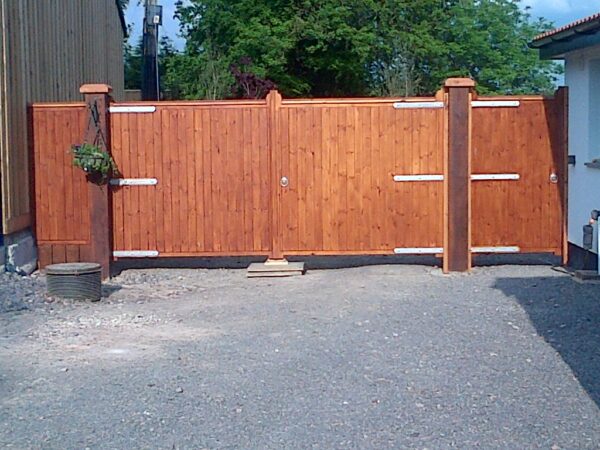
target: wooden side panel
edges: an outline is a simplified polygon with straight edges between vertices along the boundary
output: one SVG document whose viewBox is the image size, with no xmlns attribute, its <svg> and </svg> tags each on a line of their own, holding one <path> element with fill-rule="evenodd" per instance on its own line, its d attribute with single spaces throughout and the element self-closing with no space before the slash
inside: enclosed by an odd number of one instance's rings
<svg viewBox="0 0 600 450">
<path fill-rule="evenodd" d="M 394 248 L 441 247 L 443 239 L 443 182 L 394 182 L 393 175 L 443 174 L 443 109 L 394 109 L 392 102 L 332 104 L 309 103 L 301 104 L 283 102 L 281 142 L 282 152 L 282 175 L 289 179 L 289 187 L 281 187 L 282 222 L 285 254 L 393 253 Z"/>
<path fill-rule="evenodd" d="M 114 249 L 121 251 L 158 250 L 162 256 L 268 254 L 270 250 L 270 222 L 267 109 L 266 104 L 250 105 L 230 105 L 225 102 L 209 106 L 156 104 L 157 110 L 153 113 L 118 113 L 111 116 L 113 143 L 113 156 L 124 178 L 157 178 L 157 186 L 131 186 L 112 188 Z"/>
<path fill-rule="evenodd" d="M 32 115 L 33 119 L 33 149 L 35 173 L 36 237 L 40 244 L 58 243 L 65 244 L 83 244 L 89 242 L 89 203 L 85 175 L 81 170 L 73 166 L 70 150 L 72 145 L 81 143 L 86 126 L 87 113 L 84 105 L 59 107 L 33 107 Z"/>
<path fill-rule="evenodd" d="M 552 99 L 523 100 L 519 108 L 474 108 L 473 113 L 473 174 L 515 173 L 520 175 L 519 181 L 474 181 L 472 185 L 473 192 L 472 217 L 473 246 L 519 246 L 523 252 L 562 252 L 564 203 L 561 187 L 566 174 L 564 169 L 565 151 L 562 132 L 563 126 L 562 106 Z M 550 178 L 553 173 L 558 175 L 558 183 L 553 183 Z"/>
</svg>

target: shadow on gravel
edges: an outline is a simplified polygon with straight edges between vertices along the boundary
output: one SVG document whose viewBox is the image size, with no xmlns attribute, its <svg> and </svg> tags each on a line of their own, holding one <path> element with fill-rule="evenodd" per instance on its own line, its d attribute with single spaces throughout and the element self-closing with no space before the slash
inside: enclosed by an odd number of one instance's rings
<svg viewBox="0 0 600 450">
<path fill-rule="evenodd" d="M 152 269 L 156 268 L 187 269 L 245 269 L 252 263 L 265 261 L 266 257 L 217 257 L 195 258 L 184 257 L 180 258 L 134 259 L 121 259 L 112 265 L 112 275 L 115 276 L 127 269 Z M 420 255 L 386 255 L 358 256 L 349 255 L 345 256 L 301 256 L 289 257 L 290 261 L 304 261 L 307 269 L 338 269 L 380 265 L 419 265 L 435 267 L 441 267 L 442 259 L 434 256 Z M 560 258 L 545 254 L 534 254 L 530 255 L 476 255 L 474 259 L 475 265 L 480 266 L 509 265 L 552 265 L 560 263 Z"/>
<path fill-rule="evenodd" d="M 114 276 L 127 269 L 152 269 L 156 268 L 189 269 L 245 269 L 252 263 L 265 261 L 266 257 L 227 257 L 193 258 L 182 258 L 136 259 L 121 259 L 111 266 L 112 275 Z M 441 259 L 431 256 L 415 256 L 378 255 L 374 256 L 303 256 L 289 257 L 289 261 L 300 261 L 305 262 L 307 269 L 338 269 L 377 265 L 390 265 L 395 264 L 437 266 L 441 266 Z"/>
<path fill-rule="evenodd" d="M 103 298 L 107 298 L 119 291 L 122 290 L 122 286 L 114 284 L 111 285 L 107 284 L 103 284 L 102 287 L 102 296 Z"/>
<path fill-rule="evenodd" d="M 569 277 L 564 277 L 498 278 L 494 287 L 508 296 L 514 297 L 528 314 L 539 335 L 543 337 L 560 355 L 569 366 L 581 385 L 600 408 L 600 284 L 581 284 Z"/>
</svg>

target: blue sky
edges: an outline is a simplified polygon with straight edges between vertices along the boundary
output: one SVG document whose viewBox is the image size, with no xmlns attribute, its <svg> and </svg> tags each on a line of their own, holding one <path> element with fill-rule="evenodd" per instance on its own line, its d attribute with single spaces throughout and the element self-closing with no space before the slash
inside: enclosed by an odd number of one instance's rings
<svg viewBox="0 0 600 450">
<path fill-rule="evenodd" d="M 523 5 L 530 6 L 532 16 L 542 16 L 554 22 L 557 26 L 561 26 L 583 17 L 600 12 L 600 0 L 522 0 Z M 161 33 L 171 37 L 179 48 L 183 48 L 183 40 L 177 36 L 179 30 L 177 21 L 173 17 L 175 9 L 175 0 L 163 0 L 159 3 L 164 6 L 164 24 Z M 141 28 L 143 13 L 143 7 L 137 5 L 137 0 L 131 0 L 130 5 L 126 14 L 128 23 L 133 24 L 133 37 L 138 36 L 141 32 Z"/>
</svg>

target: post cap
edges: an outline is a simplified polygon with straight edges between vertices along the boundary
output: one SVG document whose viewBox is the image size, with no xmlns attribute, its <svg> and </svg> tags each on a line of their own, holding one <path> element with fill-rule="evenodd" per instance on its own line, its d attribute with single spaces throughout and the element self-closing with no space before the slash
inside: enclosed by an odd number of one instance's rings
<svg viewBox="0 0 600 450">
<path fill-rule="evenodd" d="M 447 79 L 444 86 L 448 88 L 451 87 L 458 87 L 463 88 L 467 87 L 471 88 L 476 86 L 476 82 L 473 79 L 469 78 L 450 78 L 448 79 Z"/>
<path fill-rule="evenodd" d="M 80 87 L 80 94 L 110 94 L 112 91 L 112 87 L 106 84 L 85 84 Z"/>
</svg>

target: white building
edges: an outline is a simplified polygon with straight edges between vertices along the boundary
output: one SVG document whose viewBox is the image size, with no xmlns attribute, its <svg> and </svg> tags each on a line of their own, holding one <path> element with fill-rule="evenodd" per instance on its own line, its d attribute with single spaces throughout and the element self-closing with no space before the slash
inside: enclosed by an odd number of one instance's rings
<svg viewBox="0 0 600 450">
<path fill-rule="evenodd" d="M 585 250 L 583 226 L 589 225 L 592 211 L 600 209 L 600 13 L 540 35 L 532 42 L 531 46 L 540 50 L 540 57 L 545 59 L 565 60 L 565 82 L 569 89 L 569 168 L 568 229 L 570 253 L 570 263 L 576 268 L 596 269 L 598 262 L 598 224 L 594 228 L 594 241 L 590 250 Z"/>
</svg>

